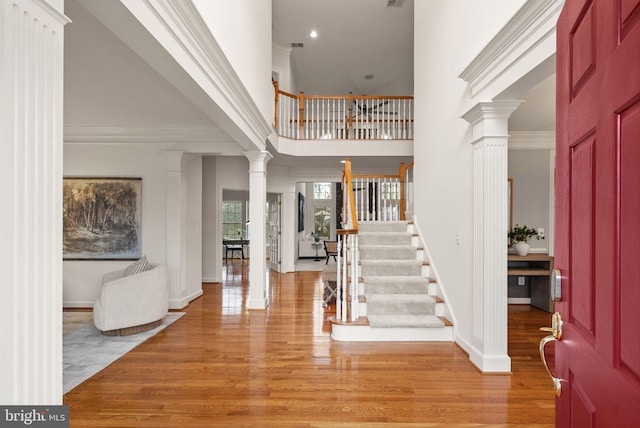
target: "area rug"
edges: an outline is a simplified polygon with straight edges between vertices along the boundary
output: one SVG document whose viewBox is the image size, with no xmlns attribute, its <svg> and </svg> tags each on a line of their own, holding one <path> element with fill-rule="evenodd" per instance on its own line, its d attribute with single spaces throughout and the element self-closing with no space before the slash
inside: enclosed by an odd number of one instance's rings
<svg viewBox="0 0 640 428">
<path fill-rule="evenodd" d="M 161 325 L 149 331 L 128 336 L 119 336 L 111 337 L 102 335 L 94 325 L 92 312 L 63 312 L 63 389 L 65 394 L 127 353 L 143 342 L 168 326 L 183 316 L 184 312 L 170 312 L 165 317 Z"/>
</svg>

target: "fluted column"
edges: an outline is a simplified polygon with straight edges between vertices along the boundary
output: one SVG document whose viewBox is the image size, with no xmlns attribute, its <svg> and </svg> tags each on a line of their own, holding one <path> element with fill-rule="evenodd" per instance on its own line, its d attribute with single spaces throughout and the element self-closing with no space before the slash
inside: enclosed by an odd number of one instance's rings
<svg viewBox="0 0 640 428">
<path fill-rule="evenodd" d="M 0 372 L 0 403 L 7 405 L 62 405 L 62 213 L 63 48 L 64 25 L 70 21 L 63 15 L 62 1 L 55 2 L 57 9 L 46 1 L 24 0 L 5 0 L 0 3 L 0 197 L 3 205 L 0 211 L 0 271 L 2 275 L 0 282 Z"/>
<path fill-rule="evenodd" d="M 511 372 L 511 362 L 507 352 L 507 243 L 508 221 L 508 119 L 512 112 L 520 105 L 521 101 L 494 101 L 496 102 L 479 103 L 462 117 L 472 125 L 473 135 L 473 195 L 474 201 L 473 224 L 474 228 L 473 251 L 473 340 L 470 358 L 483 372 Z"/>
<path fill-rule="evenodd" d="M 184 168 L 185 163 L 193 156 L 181 151 L 168 151 L 163 153 L 165 158 L 166 178 L 166 260 L 170 289 L 170 308 L 177 309 L 183 308 L 188 304 L 187 297 L 187 178 Z"/>
<path fill-rule="evenodd" d="M 249 297 L 247 307 L 251 309 L 266 309 L 269 304 L 269 294 L 266 267 L 266 245 L 265 241 L 266 207 L 266 164 L 273 157 L 266 151 L 244 152 L 249 161 L 250 187 L 249 203 L 250 237 Z"/>
</svg>

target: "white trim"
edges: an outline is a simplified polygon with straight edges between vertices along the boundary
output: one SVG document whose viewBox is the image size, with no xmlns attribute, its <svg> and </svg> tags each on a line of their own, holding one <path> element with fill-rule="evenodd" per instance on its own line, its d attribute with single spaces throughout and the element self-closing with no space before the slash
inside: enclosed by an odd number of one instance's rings
<svg viewBox="0 0 640 428">
<path fill-rule="evenodd" d="M 235 143 L 240 150 L 240 146 L 236 144 L 230 136 L 219 127 L 184 127 L 169 126 L 165 127 L 64 127 L 64 142 L 77 142 L 88 143 L 95 142 L 99 143 L 120 142 L 137 142 L 148 143 L 181 142 Z"/>
<path fill-rule="evenodd" d="M 203 277 L 202 279 L 202 283 L 220 283 L 222 282 L 220 278 L 218 277 Z"/>
<path fill-rule="evenodd" d="M 182 309 L 189 305 L 190 302 L 203 295 L 203 290 L 201 289 L 189 295 L 183 297 L 179 299 L 169 299 L 169 309 Z"/>
<path fill-rule="evenodd" d="M 258 151 L 264 150 L 266 140 L 273 131 L 271 125 L 261 112 L 215 39 L 191 0 L 157 0 L 153 2 L 136 0 L 121 0 L 125 6 L 147 29 L 151 34 L 182 67 L 228 118 L 229 125 L 236 128 L 230 132 L 245 150 Z M 243 135 L 237 134 L 238 129 Z"/>
<path fill-rule="evenodd" d="M 513 17 L 480 53 L 462 72 L 458 77 L 469 83 L 472 95 L 476 94 L 482 89 L 505 74 L 516 63 L 544 41 L 554 36 L 556 23 L 565 0 L 528 0 Z"/>
<path fill-rule="evenodd" d="M 454 327 L 454 335 L 455 335 L 458 322 L 451 305 L 444 284 L 443 284 L 431 257 L 430 252 L 419 226 L 417 214 L 411 219 L 413 230 L 418 233 L 419 245 L 416 247 L 422 247 L 424 254 L 423 261 L 429 262 L 430 277 L 436 280 L 440 294 L 444 301 L 444 316 L 450 321 L 451 321 Z"/>
<path fill-rule="evenodd" d="M 71 19 L 66 16 L 55 8 L 45 0 L 33 0 L 34 4 L 38 6 L 48 13 L 52 17 L 56 20 L 63 25 L 65 25 L 72 22 Z"/>
<path fill-rule="evenodd" d="M 555 131 L 527 132 L 519 131 L 520 132 L 514 131 L 509 133 L 509 137 L 508 146 L 509 150 L 530 149 L 551 150 L 555 149 L 555 137 L 556 135 Z"/>
<path fill-rule="evenodd" d="M 508 298 L 507 301 L 508 304 L 531 304 L 531 298 Z"/>
<path fill-rule="evenodd" d="M 63 301 L 63 309 L 66 308 L 93 308 L 94 304 L 94 301 Z"/>
</svg>

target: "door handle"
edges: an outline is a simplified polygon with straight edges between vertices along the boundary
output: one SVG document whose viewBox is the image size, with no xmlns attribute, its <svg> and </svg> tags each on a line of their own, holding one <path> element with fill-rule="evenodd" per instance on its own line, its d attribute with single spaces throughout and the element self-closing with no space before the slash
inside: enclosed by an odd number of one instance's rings
<svg viewBox="0 0 640 428">
<path fill-rule="evenodd" d="M 562 319 L 560 313 L 556 312 L 552 317 L 552 327 L 544 327 L 540 328 L 541 331 L 550 332 L 551 335 L 546 336 L 540 341 L 539 350 L 541 358 L 546 370 L 553 382 L 556 396 L 560 397 L 561 393 L 561 380 L 553 375 L 546 360 L 545 347 L 547 343 L 560 340 L 562 335 Z"/>
</svg>

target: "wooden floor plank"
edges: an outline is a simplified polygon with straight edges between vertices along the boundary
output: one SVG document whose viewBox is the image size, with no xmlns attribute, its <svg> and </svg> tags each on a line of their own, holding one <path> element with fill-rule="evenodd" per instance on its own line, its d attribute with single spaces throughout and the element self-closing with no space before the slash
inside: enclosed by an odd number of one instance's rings
<svg viewBox="0 0 640 428">
<path fill-rule="evenodd" d="M 555 403 L 552 385 L 537 355 L 537 345 L 543 334 L 537 327 L 550 325 L 550 314 L 525 306 L 511 306 L 509 312 L 509 350 L 513 364 L 512 375 L 483 375 L 470 363 L 467 355 L 454 343 L 347 343 L 330 340 L 330 317 L 333 307 L 323 308 L 321 272 L 270 273 L 271 307 L 265 311 L 246 311 L 245 306 L 248 295 L 248 265 L 239 261 L 225 263 L 223 284 L 204 284 L 204 295 L 185 308 L 186 315 L 65 395 L 64 403 L 70 406 L 72 427 L 205 427 L 213 426 L 256 427 L 429 427 L 433 426 L 462 427 L 525 425 L 535 427 L 554 426 Z"/>
</svg>

